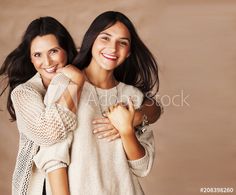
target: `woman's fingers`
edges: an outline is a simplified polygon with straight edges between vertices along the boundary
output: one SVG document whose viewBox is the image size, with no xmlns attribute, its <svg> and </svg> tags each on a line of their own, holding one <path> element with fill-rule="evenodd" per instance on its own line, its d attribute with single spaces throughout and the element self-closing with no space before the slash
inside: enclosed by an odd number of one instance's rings
<svg viewBox="0 0 236 195">
<path fill-rule="evenodd" d="M 132 97 L 129 97 L 128 102 L 128 106 L 129 112 L 130 110 L 133 114 L 135 111 L 135 110 L 132 99 L 130 98 Z"/>
<path fill-rule="evenodd" d="M 116 139 L 120 138 L 120 134 L 115 131 L 116 132 L 112 131 L 114 132 L 104 133 L 103 135 L 103 133 L 98 135 L 98 138 L 101 139 L 105 139 L 110 142 L 111 141 L 115 140 Z"/>
<path fill-rule="evenodd" d="M 99 133 L 99 135 L 97 136 L 99 139 L 104 138 L 106 138 L 114 135 L 117 134 L 117 131 L 113 129 L 114 130 L 110 130 L 105 132 Z"/>
<path fill-rule="evenodd" d="M 102 125 L 94 125 L 93 132 L 94 133 L 100 133 L 101 132 L 113 130 L 114 128 L 111 124 L 108 124 L 104 125 L 100 126 Z"/>
<path fill-rule="evenodd" d="M 106 139 L 108 141 L 112 141 L 116 139 L 120 138 L 120 135 L 117 129 L 116 129 L 110 124 L 106 125 L 102 125 L 101 127 L 101 125 L 93 129 L 93 133 L 98 135 L 97 138 L 102 139 Z"/>
<path fill-rule="evenodd" d="M 110 122 L 108 118 L 96 118 L 91 122 L 96 125 L 97 124 L 110 124 Z"/>
<path fill-rule="evenodd" d="M 110 142 L 113 141 L 119 138 L 120 138 L 120 134 L 118 133 L 116 134 L 115 134 L 111 136 L 108 138 L 106 139 Z"/>
</svg>

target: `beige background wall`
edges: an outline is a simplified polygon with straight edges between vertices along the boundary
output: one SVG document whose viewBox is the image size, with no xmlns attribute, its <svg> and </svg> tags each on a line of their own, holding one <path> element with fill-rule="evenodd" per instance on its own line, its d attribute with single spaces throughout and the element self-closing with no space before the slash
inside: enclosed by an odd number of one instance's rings
<svg viewBox="0 0 236 195">
<path fill-rule="evenodd" d="M 0 63 L 19 42 L 22 34 L 29 22 L 39 16 L 50 15 L 55 17 L 66 26 L 79 46 L 83 35 L 91 22 L 98 14 L 106 10 L 118 10 L 124 12 L 134 22 L 141 37 L 157 58 L 160 66 L 160 77 L 161 85 L 159 95 L 165 107 L 165 113 L 153 127 L 155 133 L 156 147 L 156 162 L 150 175 L 141 180 L 147 195 L 193 195 L 200 194 L 200 187 L 233 187 L 236 195 L 236 124 L 235 115 L 236 105 L 235 100 L 236 92 L 235 88 L 236 80 L 236 2 L 228 0 L 148 0 L 144 1 L 132 0 L 88 0 L 62 1 L 42 0 L 38 1 L 28 0 L 15 1 L 11 0 L 0 0 Z M 13 170 L 18 142 L 18 133 L 15 126 L 8 121 L 9 115 L 5 111 L 0 113 L 0 193 L 5 195 L 10 194 L 12 169 Z M 0 98 L 0 108 L 5 108 L 5 98 Z"/>
</svg>

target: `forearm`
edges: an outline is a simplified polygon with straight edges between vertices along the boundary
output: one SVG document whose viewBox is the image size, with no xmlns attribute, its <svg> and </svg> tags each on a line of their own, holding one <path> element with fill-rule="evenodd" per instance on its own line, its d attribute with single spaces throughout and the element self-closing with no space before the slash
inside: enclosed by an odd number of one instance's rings
<svg viewBox="0 0 236 195">
<path fill-rule="evenodd" d="M 153 99 L 149 99 L 145 98 L 143 103 L 141 107 L 141 108 L 135 111 L 134 124 L 135 127 L 141 124 L 143 120 L 143 116 L 146 115 L 149 123 L 151 124 L 155 122 L 159 119 L 162 112 L 161 106 L 160 105 L 157 101 Z"/>
<path fill-rule="evenodd" d="M 149 99 L 145 98 L 144 101 L 141 111 L 141 112 L 147 116 L 149 123 L 151 123 L 151 124 L 157 121 L 159 118 L 161 114 L 161 108 L 158 102 L 154 99 Z"/>
<path fill-rule="evenodd" d="M 58 73 L 61 73 L 70 80 L 68 87 L 67 85 L 67 89 L 62 95 L 62 99 L 64 96 L 64 98 L 69 109 L 73 110 L 76 109 L 78 100 L 79 100 L 80 96 L 84 83 L 85 79 L 82 72 L 79 69 L 72 65 L 67 65 L 67 66 L 63 68 L 58 70 Z"/>
<path fill-rule="evenodd" d="M 72 84 L 68 85 L 68 86 L 60 98 L 57 103 L 68 108 L 68 109 L 74 113 L 76 113 L 78 101 L 79 101 L 82 88 L 82 86 L 79 86 L 72 82 L 70 83 Z"/>
<path fill-rule="evenodd" d="M 153 133 L 150 129 L 147 129 L 145 132 L 140 135 L 137 135 L 138 140 L 144 148 L 145 150 L 145 154 L 142 158 L 134 160 L 128 160 L 129 165 L 130 169 L 135 176 L 142 177 L 147 176 L 150 172 L 152 168 L 154 162 L 155 152 L 155 147 Z"/>
<path fill-rule="evenodd" d="M 142 158 L 145 154 L 145 150 L 143 146 L 141 145 L 134 132 L 134 130 L 132 130 L 132 133 L 124 135 L 121 135 L 121 138 L 125 152 L 127 156 L 128 160 L 136 160 Z M 129 132 L 131 132 L 130 130 Z"/>
<path fill-rule="evenodd" d="M 48 176 L 51 189 L 53 195 L 69 195 L 69 188 L 67 172 L 67 168 L 65 167 L 61 168 L 60 168 L 48 173 Z"/>
<path fill-rule="evenodd" d="M 51 100 L 50 101 L 46 101 L 46 105 L 54 102 L 55 101 L 56 103 L 66 107 L 73 112 L 76 113 L 77 106 L 80 96 L 82 88 L 83 88 L 84 80 L 83 76 L 73 73 L 72 75 L 70 74 L 72 73 L 68 74 L 68 70 L 64 72 L 66 73 L 59 73 L 56 79 L 53 80 L 48 88 L 47 95 L 52 97 L 46 97 Z M 58 85 L 57 83 L 58 79 L 61 83 Z M 69 72 L 76 72 L 74 71 L 69 70 L 71 71 Z"/>
<path fill-rule="evenodd" d="M 59 93 L 48 94 L 47 100 L 53 103 L 44 104 L 43 95 L 33 87 L 24 85 L 20 85 L 12 92 L 11 96 L 17 118 L 17 122 L 19 127 L 19 131 L 25 135 L 31 140 L 35 142 L 38 145 L 50 145 L 60 141 L 66 138 L 69 131 L 74 130 L 77 124 L 77 119 L 75 114 L 63 106 L 55 104 L 53 101 L 54 94 L 58 94 Z"/>
</svg>

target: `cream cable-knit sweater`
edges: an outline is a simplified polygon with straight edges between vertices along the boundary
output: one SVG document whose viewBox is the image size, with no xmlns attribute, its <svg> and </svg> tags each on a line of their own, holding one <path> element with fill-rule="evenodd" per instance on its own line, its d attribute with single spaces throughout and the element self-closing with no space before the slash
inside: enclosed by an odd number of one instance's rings
<svg viewBox="0 0 236 195">
<path fill-rule="evenodd" d="M 102 105 L 103 111 L 109 105 L 115 104 L 117 94 L 116 87 L 108 90 L 97 88 L 97 90 L 100 100 L 99 102 L 94 86 L 87 82 L 85 82 L 80 99 L 77 116 L 78 116 L 78 128 L 73 132 L 74 134 L 71 151 L 71 162 L 68 168 L 69 182 L 71 195 L 143 195 L 144 193 L 137 178 L 146 176 L 150 171 L 153 164 L 154 156 L 154 139 L 152 131 L 149 129 L 140 135 L 137 134 L 138 139 L 145 149 L 145 155 L 143 158 L 136 160 L 128 160 L 124 151 L 121 139 L 109 142 L 103 139 L 99 139 L 92 133 L 92 120 L 96 117 L 101 116 L 99 105 Z M 51 162 L 53 153 L 55 160 L 55 154 L 56 152 L 63 163 L 62 153 L 60 151 L 64 144 L 67 147 L 69 140 L 58 143 L 50 147 L 41 147 L 34 160 L 39 168 L 43 169 L 47 169 L 47 164 Z M 134 103 L 136 108 L 140 106 L 143 99 L 143 95 L 137 88 L 120 82 L 117 87 L 118 91 L 118 101 L 127 102 L 130 95 L 134 101 Z M 49 185 L 47 185 L 47 194 L 51 194 Z M 65 161 L 67 158 L 67 154 L 65 154 Z"/>
<path fill-rule="evenodd" d="M 69 79 L 62 74 L 60 74 L 54 77 L 49 86 L 47 92 L 48 97 L 53 96 L 55 101 L 51 101 L 51 98 L 44 99 L 46 91 L 43 85 L 40 75 L 37 73 L 36 75 L 25 83 L 18 86 L 12 91 L 11 97 L 15 110 L 17 121 L 17 125 L 19 132 L 19 149 L 12 181 L 12 195 L 42 195 L 43 182 L 45 177 L 45 174 L 37 169 L 33 162 L 33 158 L 39 149 L 39 146 L 48 146 L 65 139 L 67 136 L 68 132 L 75 129 L 77 124 L 76 115 L 65 107 L 55 103 L 57 99 L 64 91 L 69 84 Z M 66 166 L 67 161 L 62 162 L 54 161 L 51 168 L 54 169 Z M 55 90 L 58 92 L 55 94 Z"/>
</svg>

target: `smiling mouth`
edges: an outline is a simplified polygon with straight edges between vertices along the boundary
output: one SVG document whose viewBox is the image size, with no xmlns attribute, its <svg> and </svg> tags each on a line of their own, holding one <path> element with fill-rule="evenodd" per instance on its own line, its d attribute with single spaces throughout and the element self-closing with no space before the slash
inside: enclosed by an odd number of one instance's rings
<svg viewBox="0 0 236 195">
<path fill-rule="evenodd" d="M 117 56 L 103 53 L 102 54 L 106 59 L 113 60 L 117 60 L 119 58 Z"/>
<path fill-rule="evenodd" d="M 56 72 L 57 68 L 58 67 L 54 66 L 50 68 L 45 68 L 44 70 L 49 73 L 53 73 Z"/>
</svg>

